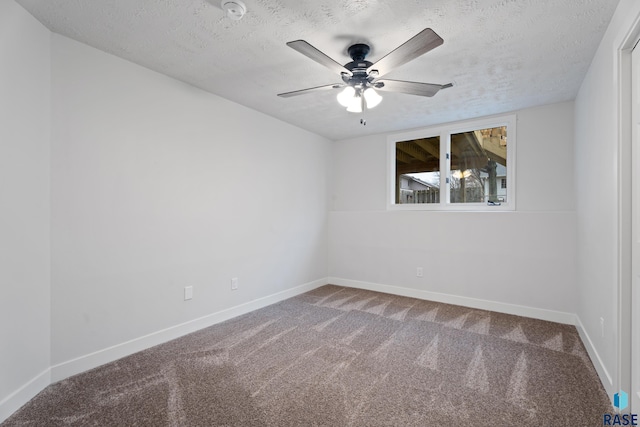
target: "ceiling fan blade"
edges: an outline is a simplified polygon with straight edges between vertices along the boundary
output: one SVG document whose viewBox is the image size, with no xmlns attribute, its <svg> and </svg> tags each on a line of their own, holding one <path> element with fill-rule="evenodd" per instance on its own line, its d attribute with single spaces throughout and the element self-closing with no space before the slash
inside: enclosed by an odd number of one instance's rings
<svg viewBox="0 0 640 427">
<path fill-rule="evenodd" d="M 444 85 L 425 83 L 393 80 L 384 79 L 386 80 L 377 80 L 373 87 L 379 90 L 397 92 L 421 96 L 432 97 L 439 91 L 446 88 L 453 87 L 452 82 Z"/>
<path fill-rule="evenodd" d="M 307 42 L 303 40 L 296 40 L 285 44 L 290 47 L 333 71 L 339 74 L 345 73 L 350 76 L 353 75 L 352 72 Z"/>
<path fill-rule="evenodd" d="M 378 71 L 378 77 L 386 74 L 395 68 L 406 63 L 443 44 L 443 39 L 430 28 L 426 28 L 400 46 L 372 65 L 367 70 L 367 74 L 374 70 Z"/>
<path fill-rule="evenodd" d="M 282 93 L 278 94 L 277 96 L 285 98 L 316 92 L 332 89 L 342 88 L 345 84 L 329 84 L 331 85 L 326 85 L 310 88 L 290 92 Z"/>
</svg>

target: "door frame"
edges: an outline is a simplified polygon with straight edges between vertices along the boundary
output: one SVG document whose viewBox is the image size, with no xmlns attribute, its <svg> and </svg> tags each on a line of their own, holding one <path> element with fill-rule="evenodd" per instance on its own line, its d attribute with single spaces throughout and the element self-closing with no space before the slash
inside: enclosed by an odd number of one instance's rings
<svg viewBox="0 0 640 427">
<path fill-rule="evenodd" d="M 618 91 L 618 118 L 620 131 L 618 145 L 618 208 L 619 215 L 618 240 L 619 244 L 618 253 L 618 325 L 617 354 L 618 352 L 617 390 L 629 391 L 631 408 L 634 413 L 640 412 L 640 364 L 636 363 L 635 369 L 631 360 L 640 360 L 640 311 L 633 312 L 632 307 L 640 307 L 640 292 L 633 290 L 633 276 L 640 267 L 633 264 L 633 232 L 640 233 L 633 228 L 634 216 L 640 216 L 640 193 L 632 185 L 634 177 L 640 176 L 640 157 L 636 153 L 640 148 L 640 143 L 633 140 L 633 110 L 632 87 L 640 83 L 640 81 L 633 83 L 632 53 L 640 37 L 640 16 L 638 16 L 620 45 L 618 51 L 618 68 L 619 72 Z"/>
<path fill-rule="evenodd" d="M 640 181 L 640 130 L 637 123 L 640 122 L 640 49 L 639 45 L 640 37 L 638 37 L 630 54 L 631 58 L 632 81 L 631 136 L 630 160 L 631 164 L 631 231 L 630 236 L 631 240 L 630 255 L 631 266 L 630 325 L 630 383 L 630 401 L 632 414 L 640 412 L 640 364 L 636 361 L 640 361 L 640 311 L 633 311 L 633 307 L 640 307 L 640 257 L 640 189 L 638 185 Z"/>
</svg>

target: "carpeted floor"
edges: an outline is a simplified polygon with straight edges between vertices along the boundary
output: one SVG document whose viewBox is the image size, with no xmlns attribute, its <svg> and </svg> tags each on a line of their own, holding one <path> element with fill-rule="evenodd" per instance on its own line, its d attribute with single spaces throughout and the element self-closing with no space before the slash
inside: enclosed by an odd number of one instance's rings
<svg viewBox="0 0 640 427">
<path fill-rule="evenodd" d="M 613 410 L 574 327 L 531 319 L 330 285 L 155 347 L 51 385 L 1 425 L 6 426 L 436 426 L 602 426 L 602 415 Z"/>
</svg>

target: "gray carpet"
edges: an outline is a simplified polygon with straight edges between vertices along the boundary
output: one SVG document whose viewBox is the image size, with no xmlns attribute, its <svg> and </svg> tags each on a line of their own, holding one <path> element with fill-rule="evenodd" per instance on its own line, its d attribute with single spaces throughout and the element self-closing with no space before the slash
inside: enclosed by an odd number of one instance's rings
<svg viewBox="0 0 640 427">
<path fill-rule="evenodd" d="M 574 327 L 532 319 L 329 285 L 133 355 L 51 385 L 1 425 L 8 426 L 494 426 L 602 426 L 602 414 L 613 410 Z"/>
</svg>

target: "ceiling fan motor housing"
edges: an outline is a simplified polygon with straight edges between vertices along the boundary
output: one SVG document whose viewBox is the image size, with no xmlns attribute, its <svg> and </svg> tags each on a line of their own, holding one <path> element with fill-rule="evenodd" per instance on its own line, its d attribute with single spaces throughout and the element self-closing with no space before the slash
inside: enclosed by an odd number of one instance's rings
<svg viewBox="0 0 640 427">
<path fill-rule="evenodd" d="M 354 86 L 360 86 L 364 87 L 372 80 L 366 70 L 373 64 L 369 61 L 365 60 L 366 55 L 370 52 L 370 47 L 365 44 L 354 44 L 348 48 L 348 55 L 352 58 L 352 62 L 345 64 L 344 68 L 352 72 L 352 77 L 346 74 L 342 74 L 343 81 L 348 84 Z"/>
</svg>

